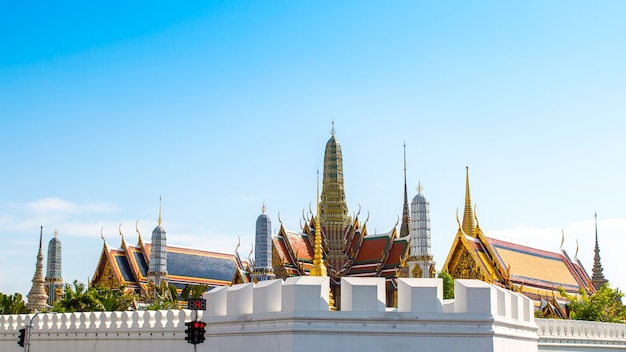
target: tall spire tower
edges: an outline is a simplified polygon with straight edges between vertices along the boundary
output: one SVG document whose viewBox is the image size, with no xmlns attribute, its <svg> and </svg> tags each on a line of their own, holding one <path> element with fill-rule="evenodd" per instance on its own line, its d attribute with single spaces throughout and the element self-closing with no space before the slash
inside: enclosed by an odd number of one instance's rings
<svg viewBox="0 0 626 352">
<path fill-rule="evenodd" d="M 474 236 L 474 232 L 476 227 L 476 222 L 474 214 L 474 210 L 471 203 L 470 191 L 469 174 L 469 169 L 466 165 L 466 182 L 465 203 L 463 220 L 462 225 L 462 229 L 465 234 L 469 236 Z"/>
<path fill-rule="evenodd" d="M 412 199 L 411 206 L 410 253 L 408 264 L 410 278 L 433 278 L 435 274 L 435 264 L 431 250 L 430 217 L 429 203 L 422 193 L 423 187 L 419 183 L 417 189 L 418 194 Z"/>
<path fill-rule="evenodd" d="M 36 264 L 36 270 L 32 282 L 33 284 L 30 291 L 27 296 L 28 300 L 27 306 L 33 311 L 37 309 L 42 309 L 47 306 L 48 296 L 45 290 L 45 280 L 43 274 L 43 262 L 44 258 L 42 248 L 42 240 L 43 226 L 41 226 L 40 231 L 39 251 L 38 252 Z"/>
<path fill-rule="evenodd" d="M 256 223 L 255 244 L 255 253 L 254 268 L 251 276 L 256 281 L 261 281 L 273 279 L 275 276 L 272 265 L 272 250 L 271 227 L 271 221 L 268 215 L 265 214 L 266 208 L 264 203 L 262 209 L 262 214 L 258 216 Z"/>
<path fill-rule="evenodd" d="M 409 225 L 410 219 L 408 200 L 407 190 L 406 167 L 406 143 L 404 143 L 404 195 L 403 210 L 402 221 L 400 229 L 400 237 L 404 237 L 410 234 L 410 227 Z"/>
<path fill-rule="evenodd" d="M 333 270 L 339 273 L 348 257 L 343 251 L 346 230 L 349 223 L 348 209 L 345 196 L 343 173 L 343 164 L 341 147 L 335 137 L 335 129 L 333 121 L 331 132 L 331 136 L 326 145 L 324 157 L 324 165 L 322 187 L 319 214 L 321 225 L 328 247 L 328 255 L 327 259 Z"/>
<path fill-rule="evenodd" d="M 58 232 L 55 230 L 53 238 L 49 242 L 48 247 L 47 268 L 46 272 L 45 283 L 48 293 L 48 304 L 51 305 L 61 298 L 61 290 L 63 285 L 62 272 L 62 249 L 61 242 L 58 238 Z"/>
<path fill-rule="evenodd" d="M 598 240 L 597 211 L 595 214 L 595 239 L 594 258 L 594 262 L 592 270 L 592 283 L 596 290 L 600 289 L 603 286 L 609 281 L 604 277 L 603 270 L 601 263 L 600 252 Z"/>
<path fill-rule="evenodd" d="M 148 279 L 152 281 L 158 286 L 163 281 L 167 281 L 167 245 L 166 232 L 162 226 L 162 202 L 160 196 L 159 213 L 159 217 L 157 223 L 157 227 L 153 230 L 151 240 L 151 246 L 149 264 L 149 269 L 147 273 Z"/>
</svg>

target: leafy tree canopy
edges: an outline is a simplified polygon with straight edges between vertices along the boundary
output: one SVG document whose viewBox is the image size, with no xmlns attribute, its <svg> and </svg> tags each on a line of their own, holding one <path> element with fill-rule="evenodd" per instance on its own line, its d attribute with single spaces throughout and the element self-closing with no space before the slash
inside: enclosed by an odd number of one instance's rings
<svg viewBox="0 0 626 352">
<path fill-rule="evenodd" d="M 72 284 L 65 284 L 62 298 L 58 301 L 54 303 L 53 311 L 58 312 L 78 312 L 101 311 L 121 311 L 128 310 L 134 303 L 137 297 L 132 293 L 126 292 L 123 286 L 114 290 L 100 286 L 87 288 L 86 285 L 75 280 Z"/>
<path fill-rule="evenodd" d="M 562 296 L 568 300 L 569 319 L 580 320 L 621 323 L 626 323 L 626 309 L 622 302 L 624 294 L 617 289 L 610 288 L 609 284 L 606 284 L 595 293 L 589 296 L 582 288 L 580 292 L 580 297 L 566 293 L 562 287 L 558 289 Z"/>
<path fill-rule="evenodd" d="M 25 303 L 21 294 L 20 293 L 16 293 L 12 295 L 7 295 L 0 292 L 0 314 L 24 314 L 29 312 L 29 310 Z"/>
<path fill-rule="evenodd" d="M 443 279 L 443 293 L 444 299 L 453 299 L 454 297 L 454 280 L 452 277 L 447 271 L 442 270 L 438 272 L 437 277 Z"/>
</svg>

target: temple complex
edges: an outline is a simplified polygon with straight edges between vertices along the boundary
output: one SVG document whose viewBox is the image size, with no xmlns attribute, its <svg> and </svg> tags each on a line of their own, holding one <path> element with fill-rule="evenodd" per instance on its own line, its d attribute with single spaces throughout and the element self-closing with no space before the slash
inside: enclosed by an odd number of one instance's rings
<svg viewBox="0 0 626 352">
<path fill-rule="evenodd" d="M 188 285 L 196 285 L 203 284 L 210 287 L 229 285 L 236 283 L 245 283 L 250 281 L 248 263 L 241 261 L 237 254 L 220 253 L 211 251 L 166 245 L 165 230 L 161 222 L 161 209 L 159 209 L 159 218 L 157 225 L 152 234 L 152 243 L 144 243 L 136 225 L 138 240 L 136 245 L 127 244 L 120 228 L 121 244 L 119 248 L 109 246 L 103 236 L 103 248 L 93 278 L 90 283 L 91 286 L 99 285 L 113 289 L 118 289 L 122 286 L 138 293 L 146 293 L 150 291 L 150 286 L 163 281 L 175 286 L 180 293 Z"/>
<path fill-rule="evenodd" d="M 570 294 L 578 294 L 581 288 L 590 294 L 596 291 L 589 276 L 576 256 L 573 261 L 562 247 L 560 253 L 543 250 L 492 238 L 486 237 L 480 227 L 471 202 L 469 176 L 468 169 L 466 168 L 465 208 L 462 222 L 459 222 L 457 214 L 458 230 L 443 268 L 455 279 L 477 279 L 506 288 L 510 290 L 519 292 L 534 300 L 538 306 L 543 305 L 547 302 L 552 302 L 561 297 L 557 289 L 561 287 Z"/>
<path fill-rule="evenodd" d="M 304 225 L 300 232 L 286 230 L 281 222 L 277 234 L 272 237 L 273 245 L 272 264 L 277 277 L 283 279 L 292 276 L 316 275 L 318 270 L 325 270 L 331 279 L 332 295 L 336 301 L 340 302 L 340 292 L 339 285 L 342 277 L 382 277 L 386 279 L 387 305 L 395 305 L 398 274 L 405 265 L 409 250 L 409 233 L 399 236 L 395 225 L 386 233 L 369 235 L 367 229 L 367 218 L 363 223 L 359 220 L 360 210 L 353 218 L 349 216 L 343 180 L 343 159 L 341 146 L 336 139 L 334 125 L 325 148 L 322 187 L 317 214 L 303 215 Z M 320 255 L 323 268 L 316 262 L 316 255 Z M 316 242 L 320 242 L 319 253 L 314 250 Z M 406 217 L 403 210 L 403 224 Z"/>
</svg>

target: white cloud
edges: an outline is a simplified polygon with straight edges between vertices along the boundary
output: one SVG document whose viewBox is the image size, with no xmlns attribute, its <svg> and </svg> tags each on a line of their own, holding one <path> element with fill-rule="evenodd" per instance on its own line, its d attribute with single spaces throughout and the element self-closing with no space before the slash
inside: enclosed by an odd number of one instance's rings
<svg viewBox="0 0 626 352">
<path fill-rule="evenodd" d="M 38 200 L 26 204 L 27 209 L 33 212 L 42 213 L 51 212 L 72 213 L 76 213 L 79 209 L 77 205 L 69 201 L 57 198 L 46 198 Z"/>
</svg>

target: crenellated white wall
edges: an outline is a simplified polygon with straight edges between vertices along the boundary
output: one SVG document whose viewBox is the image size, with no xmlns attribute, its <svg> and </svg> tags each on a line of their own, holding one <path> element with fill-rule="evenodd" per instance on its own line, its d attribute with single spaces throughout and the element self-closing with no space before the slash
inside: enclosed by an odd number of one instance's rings
<svg viewBox="0 0 626 352">
<path fill-rule="evenodd" d="M 242 351 L 252 349 L 256 352 L 271 351 L 378 351 L 392 349 L 402 351 L 414 350 L 457 351 L 537 351 L 537 339 L 532 302 L 524 296 L 475 280 L 455 280 L 456 299 L 443 301 L 442 279 L 398 279 L 398 308 L 385 308 L 385 280 L 378 278 L 342 278 L 341 311 L 333 312 L 329 310 L 329 278 L 311 277 L 293 277 L 283 282 L 278 280 L 260 285 L 249 283 L 207 293 L 205 297 L 208 302 L 220 302 L 230 308 L 236 302 L 246 309 L 216 309 L 207 311 L 206 320 L 211 322 L 207 330 L 207 340 L 210 344 L 202 347 L 202 351 Z M 277 301 L 281 302 L 279 311 Z"/>
<path fill-rule="evenodd" d="M 199 313 L 199 318 L 208 323 L 205 343 L 197 346 L 197 351 L 299 351 L 379 351 L 383 350 L 482 351 L 613 351 L 626 348 L 626 325 L 553 320 L 534 319 L 532 301 L 521 295 L 476 280 L 455 280 L 456 299 L 447 301 L 442 298 L 442 281 L 438 279 L 398 279 L 398 308 L 385 308 L 384 278 L 347 278 L 342 280 L 341 311 L 331 311 L 329 307 L 329 279 L 316 277 L 294 277 L 285 281 L 277 280 L 215 288 L 206 294 L 207 310 Z M 133 351 L 193 351 L 193 346 L 185 342 L 184 322 L 193 320 L 195 312 L 187 310 L 163 311 L 71 313 L 63 314 L 40 314 L 33 319 L 32 351 Z M 21 351 L 16 343 L 18 330 L 29 322 L 34 315 L 0 315 L 0 352 Z"/>
</svg>

